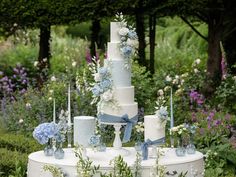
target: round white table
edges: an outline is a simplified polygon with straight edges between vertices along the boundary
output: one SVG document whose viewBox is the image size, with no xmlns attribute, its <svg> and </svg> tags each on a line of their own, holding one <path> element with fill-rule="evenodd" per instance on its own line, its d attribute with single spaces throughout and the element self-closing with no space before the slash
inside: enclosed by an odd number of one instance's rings
<svg viewBox="0 0 236 177">
<path fill-rule="evenodd" d="M 165 170 L 166 176 L 171 176 L 178 177 L 181 172 L 183 173 L 187 172 L 186 177 L 204 177 L 204 167 L 203 154 L 199 152 L 191 155 L 186 154 L 184 157 L 177 157 L 175 153 L 175 149 L 161 148 L 164 152 L 164 156 L 160 158 L 159 164 L 165 166 Z M 64 159 L 58 160 L 53 157 L 48 157 L 44 155 L 43 151 L 38 151 L 30 154 L 28 158 L 28 164 L 27 177 L 53 177 L 50 173 L 43 170 L 43 166 L 47 164 L 59 167 L 66 173 L 68 177 L 77 177 L 76 166 L 78 159 L 75 155 L 73 149 L 64 149 L 65 153 Z M 110 165 L 110 161 L 116 157 L 112 155 L 113 149 L 108 147 L 105 152 L 95 152 L 91 149 L 87 149 L 87 156 L 92 160 L 94 165 L 100 165 L 100 170 L 104 172 L 112 170 L 113 165 Z M 141 164 L 142 168 L 142 177 L 149 177 L 153 170 L 156 160 L 150 158 L 147 160 L 143 160 Z M 124 148 L 129 151 L 129 155 L 125 156 L 124 159 L 130 167 L 132 167 L 136 158 L 136 152 L 134 148 L 128 147 L 130 148 Z"/>
</svg>

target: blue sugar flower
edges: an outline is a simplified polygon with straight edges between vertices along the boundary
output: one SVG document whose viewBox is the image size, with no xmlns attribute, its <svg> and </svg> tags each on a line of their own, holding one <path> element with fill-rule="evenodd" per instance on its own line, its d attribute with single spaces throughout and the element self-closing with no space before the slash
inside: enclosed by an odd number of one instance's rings
<svg viewBox="0 0 236 177">
<path fill-rule="evenodd" d="M 137 35 L 135 31 L 131 30 L 128 32 L 128 37 L 131 39 L 136 39 L 137 37 Z"/>
<path fill-rule="evenodd" d="M 98 69 L 98 73 L 102 76 L 100 77 L 105 77 L 108 73 L 108 69 L 105 67 L 101 67 Z"/>
<path fill-rule="evenodd" d="M 93 95 L 98 96 L 101 94 L 101 90 L 99 86 L 100 85 L 95 85 L 92 89 L 92 91 Z"/>
<path fill-rule="evenodd" d="M 132 47 L 130 46 L 126 46 L 122 48 L 121 49 L 121 50 L 124 56 L 128 56 L 127 57 L 131 55 L 132 53 Z"/>
<path fill-rule="evenodd" d="M 100 82 L 100 87 L 103 91 L 106 90 L 111 87 L 112 83 L 111 80 L 107 79 L 104 80 Z"/>
</svg>

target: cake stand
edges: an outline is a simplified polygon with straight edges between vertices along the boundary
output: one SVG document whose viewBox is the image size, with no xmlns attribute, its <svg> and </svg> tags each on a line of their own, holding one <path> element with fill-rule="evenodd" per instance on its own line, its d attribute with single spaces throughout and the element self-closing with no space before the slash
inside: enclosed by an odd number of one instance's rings
<svg viewBox="0 0 236 177">
<path fill-rule="evenodd" d="M 121 131 L 120 130 L 122 126 L 122 125 L 126 125 L 128 123 L 115 123 L 101 122 L 101 124 L 108 125 L 113 125 L 113 126 L 115 130 L 114 129 L 115 138 L 113 142 L 113 148 L 109 149 L 108 152 L 110 155 L 115 156 L 121 155 L 122 156 L 127 156 L 131 153 L 126 149 L 122 148 L 122 142 L 120 136 Z"/>
</svg>

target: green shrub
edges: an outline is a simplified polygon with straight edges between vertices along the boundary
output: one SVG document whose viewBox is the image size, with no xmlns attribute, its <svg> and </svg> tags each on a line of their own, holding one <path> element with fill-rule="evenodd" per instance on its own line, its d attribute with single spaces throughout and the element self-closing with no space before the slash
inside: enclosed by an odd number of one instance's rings
<svg viewBox="0 0 236 177">
<path fill-rule="evenodd" d="M 0 176 L 7 177 L 12 174 L 16 174 L 14 173 L 18 170 L 18 173 L 21 173 L 16 175 L 20 177 L 26 176 L 27 164 L 28 158 L 28 154 L 23 153 L 15 151 L 8 150 L 4 148 L 0 148 Z"/>
<path fill-rule="evenodd" d="M 5 148 L 12 151 L 17 151 L 19 152 L 28 154 L 33 152 L 36 151 L 41 150 L 43 147 L 37 141 L 32 138 L 24 136 L 24 135 L 6 134 L 1 134 L 0 139 L 0 148 Z"/>
</svg>

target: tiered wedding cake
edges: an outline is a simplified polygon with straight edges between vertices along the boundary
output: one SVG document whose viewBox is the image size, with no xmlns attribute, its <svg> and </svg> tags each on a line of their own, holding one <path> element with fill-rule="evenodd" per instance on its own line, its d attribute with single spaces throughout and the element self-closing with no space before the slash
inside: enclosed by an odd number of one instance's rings
<svg viewBox="0 0 236 177">
<path fill-rule="evenodd" d="M 117 105 L 114 109 L 114 106 L 110 105 L 109 104 L 102 107 L 102 113 L 108 114 L 109 115 L 118 116 L 120 117 L 126 114 L 127 114 L 129 118 L 132 118 L 137 115 L 138 109 L 138 105 L 134 100 L 134 86 L 131 85 L 131 71 L 130 67 L 127 67 L 127 62 L 129 62 L 128 65 L 130 65 L 130 61 L 126 61 L 131 59 L 129 58 L 125 58 L 126 52 L 131 52 L 130 49 L 132 50 L 128 43 L 129 41 L 127 39 L 127 48 L 121 48 L 121 39 L 122 35 L 128 35 L 128 28 L 122 27 L 122 22 L 111 22 L 110 26 L 111 28 L 110 37 L 110 41 L 112 42 L 108 42 L 108 58 L 105 64 L 110 63 L 110 67 L 111 79 L 113 83 L 113 87 L 112 90 L 114 99 Z"/>
</svg>

